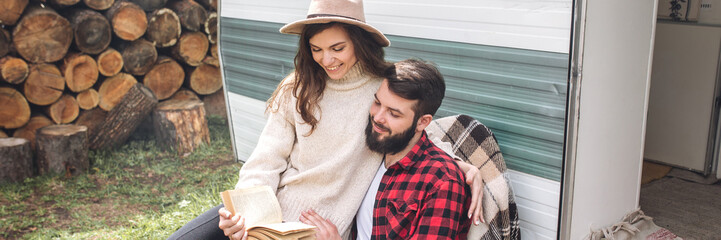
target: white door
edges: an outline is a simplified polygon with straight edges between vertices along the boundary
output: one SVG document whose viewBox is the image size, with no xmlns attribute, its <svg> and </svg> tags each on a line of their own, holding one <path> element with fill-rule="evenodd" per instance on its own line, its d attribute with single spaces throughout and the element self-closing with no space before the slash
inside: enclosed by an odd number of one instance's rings
<svg viewBox="0 0 721 240">
<path fill-rule="evenodd" d="M 649 101 L 645 150 L 645 158 L 701 172 L 707 172 L 707 164 L 710 134 L 715 95 L 719 54 L 719 49 L 721 42 L 721 27 L 702 26 L 690 24 L 666 23 L 659 22 L 657 25 L 653 61 Z"/>
</svg>

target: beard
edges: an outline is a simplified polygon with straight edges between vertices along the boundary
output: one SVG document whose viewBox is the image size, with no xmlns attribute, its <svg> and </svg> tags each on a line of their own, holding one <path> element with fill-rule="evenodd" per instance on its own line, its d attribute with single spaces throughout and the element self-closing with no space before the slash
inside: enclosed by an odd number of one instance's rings
<svg viewBox="0 0 721 240">
<path fill-rule="evenodd" d="M 385 130 L 388 130 L 389 134 L 388 136 L 381 140 L 379 139 L 380 133 L 375 132 L 373 129 L 373 122 L 372 116 L 369 116 L 368 123 L 365 130 L 366 140 L 366 144 L 370 150 L 380 153 L 385 154 L 395 154 L 403 150 L 408 144 L 415 134 L 415 124 L 412 124 L 409 128 L 402 132 L 394 135 L 390 130 L 390 129 L 382 125 L 376 123 L 376 126 Z M 414 123 L 418 120 L 414 117 Z"/>
</svg>

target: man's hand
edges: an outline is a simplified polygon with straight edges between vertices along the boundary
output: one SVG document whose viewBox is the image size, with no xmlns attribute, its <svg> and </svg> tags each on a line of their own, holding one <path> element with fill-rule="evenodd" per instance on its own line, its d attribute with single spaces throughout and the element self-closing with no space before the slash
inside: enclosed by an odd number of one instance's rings
<svg viewBox="0 0 721 240">
<path fill-rule="evenodd" d="M 341 239 L 336 226 L 332 223 L 326 219 L 322 218 L 322 217 L 312 210 L 309 210 L 302 213 L 300 217 L 300 221 L 306 224 L 313 225 L 317 227 L 316 232 L 316 236 L 317 240 L 337 240 Z"/>
<path fill-rule="evenodd" d="M 224 208 L 218 210 L 220 220 L 219 223 L 219 227 L 229 239 L 234 240 L 246 240 L 248 236 L 244 225 L 245 219 L 244 217 L 238 215 L 230 217 L 232 214 Z"/>
<path fill-rule="evenodd" d="M 482 213 L 482 205 L 483 187 L 483 183 L 480 172 L 476 167 L 468 163 L 461 161 L 455 161 L 459 166 L 465 173 L 466 182 L 471 188 L 472 195 L 471 202 L 468 214 L 468 217 L 471 218 L 474 225 L 478 225 L 482 222 L 486 223 L 485 222 Z"/>
</svg>

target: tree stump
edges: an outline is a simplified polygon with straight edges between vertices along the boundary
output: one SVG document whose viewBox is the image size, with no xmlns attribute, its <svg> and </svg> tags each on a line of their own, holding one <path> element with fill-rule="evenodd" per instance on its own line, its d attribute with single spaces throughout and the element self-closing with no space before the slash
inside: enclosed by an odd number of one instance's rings
<svg viewBox="0 0 721 240">
<path fill-rule="evenodd" d="M 37 130 L 43 127 L 52 125 L 54 124 L 50 119 L 43 115 L 36 115 L 31 117 L 27 124 L 20 128 L 15 130 L 12 137 L 19 138 L 23 138 L 29 141 L 32 150 L 34 151 L 36 148 L 36 136 Z"/>
<path fill-rule="evenodd" d="M 49 64 L 38 64 L 30 67 L 30 72 L 24 84 L 23 92 L 28 102 L 42 106 L 46 106 L 55 102 L 62 96 L 65 86 L 65 81 L 59 69 L 55 65 Z"/>
<path fill-rule="evenodd" d="M 90 149 L 96 149 L 114 147 L 123 143 L 127 140 L 130 134 L 135 130 L 145 117 L 147 117 L 153 109 L 159 103 L 152 91 L 140 83 L 137 83 L 129 89 L 116 106 L 109 111 L 106 118 L 95 133 L 90 138 Z"/>
<path fill-rule="evenodd" d="M 90 54 L 98 54 L 107 48 L 111 42 L 112 32 L 112 28 L 106 17 L 95 11 L 87 9 L 83 9 L 81 10 L 75 10 L 71 12 L 68 18 L 74 30 L 74 41 L 77 48 L 82 52 Z"/>
<path fill-rule="evenodd" d="M 148 29 L 145 38 L 159 48 L 169 47 L 175 45 L 182 31 L 179 18 L 175 12 L 167 8 L 163 8 L 154 11 L 150 14 L 148 14 Z"/>
<path fill-rule="evenodd" d="M 37 165 L 40 174 L 55 173 L 67 173 L 75 175 L 87 170 L 89 166 L 87 128 L 83 126 L 71 125 L 51 125 L 38 130 L 36 138 Z"/>
<path fill-rule="evenodd" d="M 97 56 L 97 60 L 98 70 L 101 75 L 108 77 L 114 76 L 122 70 L 124 64 L 123 63 L 122 55 L 116 50 L 112 48 L 109 48 Z"/>
<path fill-rule="evenodd" d="M 18 182 L 32 176 L 34 171 L 33 164 L 32 151 L 28 140 L 20 138 L 0 138 L 0 182 Z"/>
<path fill-rule="evenodd" d="M 0 59 L 0 77 L 7 82 L 13 84 L 18 84 L 22 83 L 26 79 L 29 74 L 29 67 L 27 63 L 22 59 L 10 56 L 7 56 Z"/>
<path fill-rule="evenodd" d="M 91 88 L 89 89 L 84 91 L 77 94 L 76 96 L 76 100 L 79 108 L 83 109 L 84 110 L 89 110 L 97 107 L 100 101 L 98 92 L 95 89 Z"/>
<path fill-rule="evenodd" d="M 51 9 L 37 6 L 33 6 L 27 8 L 21 19 L 13 31 L 13 42 L 19 54 L 28 61 L 34 63 L 48 63 L 57 61 L 61 59 L 66 55 L 73 38 L 73 33 L 71 25 L 69 21 Z"/>
<path fill-rule="evenodd" d="M 163 100 L 172 96 L 183 84 L 185 77 L 185 73 L 182 66 L 172 59 L 165 56 L 161 56 L 148 73 L 144 77 L 143 84 L 152 90 L 155 94 L 158 100 Z"/>
<path fill-rule="evenodd" d="M 195 100 L 170 100 L 159 104 L 153 113 L 153 124 L 155 131 L 156 141 L 159 145 L 169 149 L 175 150 L 180 154 L 192 152 L 202 144 L 207 144 L 210 142 L 208 129 L 203 102 Z"/>
<path fill-rule="evenodd" d="M 11 88 L 2 87 L 0 90 L 0 128 L 12 129 L 21 127 L 29 121 L 30 117 L 30 107 L 25 97 L 19 92 Z"/>
</svg>

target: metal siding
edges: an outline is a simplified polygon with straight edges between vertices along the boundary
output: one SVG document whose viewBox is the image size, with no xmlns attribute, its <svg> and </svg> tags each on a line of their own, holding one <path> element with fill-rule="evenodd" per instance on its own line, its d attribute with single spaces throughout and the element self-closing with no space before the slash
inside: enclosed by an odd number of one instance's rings
<svg viewBox="0 0 721 240">
<path fill-rule="evenodd" d="M 388 36 L 392 43 L 391 47 L 386 48 L 386 58 L 390 61 L 396 61 L 410 57 L 416 57 L 436 63 L 445 78 L 447 86 L 446 96 L 437 117 L 459 114 L 470 115 L 491 128 L 497 137 L 508 166 L 511 169 L 558 181 L 561 175 L 568 60 L 568 54 L 489 46 L 397 36 Z M 267 99 L 281 79 L 292 70 L 298 36 L 277 33 L 282 24 L 223 17 L 221 22 L 223 47 L 222 52 L 225 73 L 229 91 L 263 101 Z"/>
</svg>

